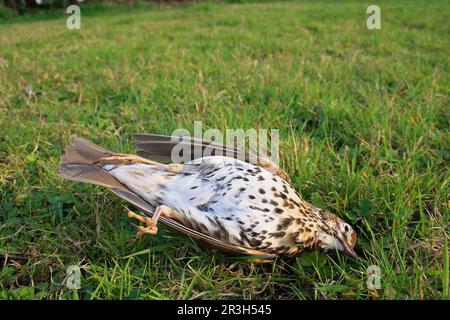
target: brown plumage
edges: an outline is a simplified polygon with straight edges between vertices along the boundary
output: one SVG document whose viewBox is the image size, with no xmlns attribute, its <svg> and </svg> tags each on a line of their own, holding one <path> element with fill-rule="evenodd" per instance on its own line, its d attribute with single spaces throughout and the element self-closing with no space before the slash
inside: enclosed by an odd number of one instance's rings
<svg viewBox="0 0 450 320">
<path fill-rule="evenodd" d="M 58 170 L 59 176 L 71 180 L 90 183 L 110 188 L 113 192 L 134 205 L 148 218 L 137 218 L 147 224 L 148 228 L 141 228 L 146 233 L 154 234 L 157 220 L 177 231 L 204 242 L 218 249 L 232 254 L 273 258 L 278 254 L 291 254 L 317 248 L 327 251 L 336 249 L 355 257 L 353 250 L 356 241 L 356 235 L 352 228 L 336 216 L 313 206 L 302 200 L 290 183 L 286 174 L 270 161 L 249 153 L 215 143 L 191 138 L 184 138 L 181 142 L 191 148 L 191 158 L 184 164 L 162 164 L 155 161 L 170 161 L 173 149 L 181 143 L 168 136 L 137 134 L 135 138 L 135 146 L 142 157 L 116 154 L 81 138 L 76 138 L 71 146 L 67 147 Z M 242 161 L 224 156 L 224 154 L 239 157 Z M 205 151 L 212 157 L 202 157 Z"/>
</svg>

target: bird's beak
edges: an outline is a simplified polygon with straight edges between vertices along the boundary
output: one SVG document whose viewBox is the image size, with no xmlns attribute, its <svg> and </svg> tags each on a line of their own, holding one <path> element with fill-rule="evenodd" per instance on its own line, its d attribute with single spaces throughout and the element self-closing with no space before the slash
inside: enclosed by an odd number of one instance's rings
<svg viewBox="0 0 450 320">
<path fill-rule="evenodd" d="M 352 248 L 349 247 L 347 248 L 344 247 L 344 251 L 343 252 L 347 255 L 353 258 L 353 259 L 357 259 L 358 257 L 357 255 Z"/>
<path fill-rule="evenodd" d="M 345 240 L 341 239 L 340 238 L 343 248 L 342 252 L 349 256 L 353 258 L 353 259 L 357 259 L 358 257 L 354 250 L 349 246 Z"/>
</svg>

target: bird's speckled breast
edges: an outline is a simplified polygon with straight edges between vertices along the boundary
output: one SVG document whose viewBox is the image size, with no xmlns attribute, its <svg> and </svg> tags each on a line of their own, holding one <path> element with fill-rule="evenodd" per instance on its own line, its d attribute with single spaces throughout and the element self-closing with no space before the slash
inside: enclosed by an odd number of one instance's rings
<svg viewBox="0 0 450 320">
<path fill-rule="evenodd" d="M 181 173 L 173 174 L 153 166 L 138 164 L 119 167 L 111 172 L 120 181 L 155 206 L 163 204 L 172 208 L 180 213 L 179 221 L 190 227 L 230 243 L 270 251 L 295 253 L 299 247 L 299 236 L 304 243 L 314 231 L 314 226 L 308 216 L 307 204 L 302 200 L 290 183 L 262 168 L 236 159 L 217 156 L 213 156 L 194 160 L 186 164 Z"/>
</svg>

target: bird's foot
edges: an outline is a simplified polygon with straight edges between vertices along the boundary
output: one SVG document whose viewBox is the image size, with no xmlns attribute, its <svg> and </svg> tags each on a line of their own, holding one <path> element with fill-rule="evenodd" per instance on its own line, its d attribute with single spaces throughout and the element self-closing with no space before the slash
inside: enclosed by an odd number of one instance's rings
<svg viewBox="0 0 450 320">
<path fill-rule="evenodd" d="M 157 223 L 162 214 L 167 217 L 172 217 L 174 212 L 172 209 L 164 205 L 161 205 L 156 208 L 152 218 L 147 217 L 139 215 L 135 213 L 128 209 L 128 217 L 135 219 L 142 222 L 146 224 L 146 227 L 138 226 L 138 230 L 139 234 L 147 234 L 154 235 L 158 233 Z"/>
<path fill-rule="evenodd" d="M 145 223 L 146 227 L 141 226 L 137 226 L 138 232 L 140 235 L 145 234 L 154 235 L 158 233 L 157 222 L 159 217 L 158 212 L 158 208 L 155 212 L 154 216 L 151 218 L 139 215 L 129 210 L 128 211 L 128 217 L 135 219 L 141 222 Z"/>
</svg>

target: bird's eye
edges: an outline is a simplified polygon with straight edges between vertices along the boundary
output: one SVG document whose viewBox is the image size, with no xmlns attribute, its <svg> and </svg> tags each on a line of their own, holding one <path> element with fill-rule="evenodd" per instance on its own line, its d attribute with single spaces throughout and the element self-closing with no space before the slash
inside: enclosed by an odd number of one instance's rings
<svg viewBox="0 0 450 320">
<path fill-rule="evenodd" d="M 346 223 L 346 225 L 344 225 L 344 231 L 347 232 L 349 231 L 349 227 Z"/>
</svg>

